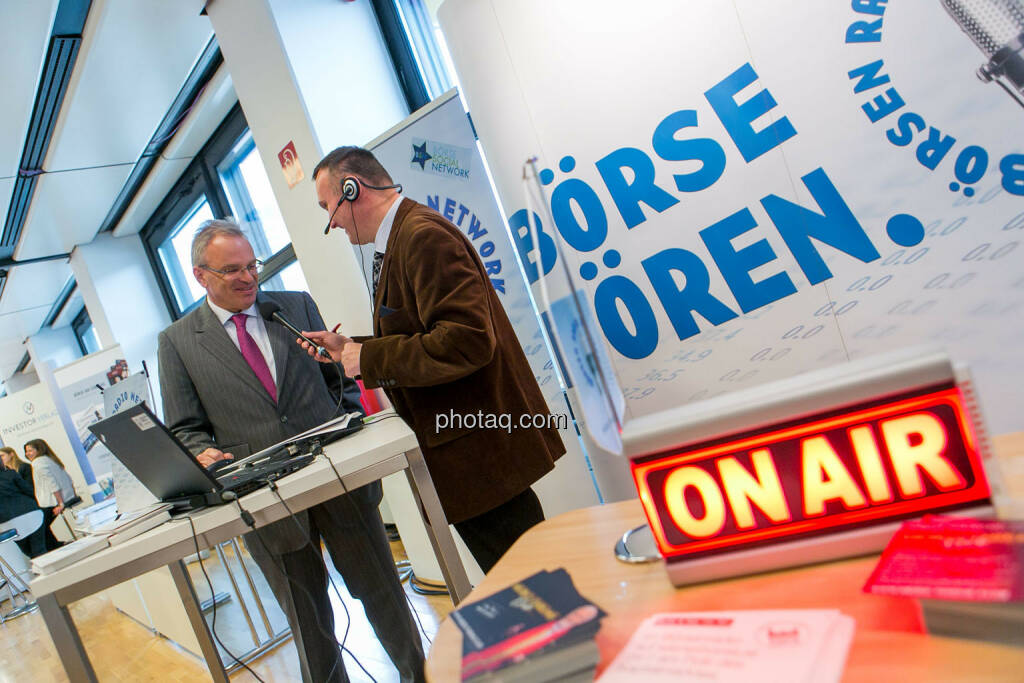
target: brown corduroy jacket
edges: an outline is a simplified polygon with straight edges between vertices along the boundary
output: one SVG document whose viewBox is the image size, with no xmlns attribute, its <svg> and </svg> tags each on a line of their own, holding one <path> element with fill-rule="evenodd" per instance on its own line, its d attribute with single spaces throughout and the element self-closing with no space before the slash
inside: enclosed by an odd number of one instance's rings
<svg viewBox="0 0 1024 683">
<path fill-rule="evenodd" d="M 520 493 L 553 468 L 555 460 L 566 451 L 556 428 L 519 428 L 521 415 L 546 415 L 549 409 L 481 260 L 469 241 L 457 228 L 432 209 L 405 198 L 398 208 L 382 264 L 374 304 L 374 337 L 364 341 L 360 358 L 361 373 L 366 388 L 382 387 L 400 414 L 415 432 L 449 522 L 454 523 L 482 514 Z M 466 426 L 492 416 L 509 415 L 512 430 Z M 442 422 L 454 423 L 453 415 L 474 416 L 460 426 L 435 429 L 438 413 Z"/>
</svg>

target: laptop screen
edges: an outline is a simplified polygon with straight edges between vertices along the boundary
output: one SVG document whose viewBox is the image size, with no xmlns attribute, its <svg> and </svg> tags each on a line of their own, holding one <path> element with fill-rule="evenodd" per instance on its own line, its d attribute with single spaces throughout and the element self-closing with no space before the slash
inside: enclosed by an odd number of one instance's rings
<svg viewBox="0 0 1024 683">
<path fill-rule="evenodd" d="M 222 489 L 217 482 L 184 446 L 143 403 L 125 409 L 108 418 L 92 424 L 89 428 L 141 483 L 162 501 L 167 502 L 193 495 L 208 493 Z"/>
</svg>

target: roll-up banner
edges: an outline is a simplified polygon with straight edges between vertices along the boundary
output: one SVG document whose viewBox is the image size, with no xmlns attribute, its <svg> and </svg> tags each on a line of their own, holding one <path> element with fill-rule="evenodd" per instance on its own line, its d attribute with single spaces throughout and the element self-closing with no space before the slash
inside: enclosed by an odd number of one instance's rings
<svg viewBox="0 0 1024 683">
<path fill-rule="evenodd" d="M 440 23 L 513 235 L 535 293 L 540 278 L 554 276 L 556 233 L 569 269 L 584 290 L 624 395 L 627 419 L 871 354 L 919 343 L 939 343 L 955 361 L 969 364 L 990 426 L 996 433 L 1024 429 L 1018 396 L 1024 376 L 1024 113 L 1021 103 L 1024 5 L 1020 0 L 801 2 L 794 0 L 655 0 L 627 5 L 606 0 L 447 0 L 438 12 Z M 522 187 L 523 162 L 534 155 L 551 212 L 536 241 L 530 235 Z"/>
<path fill-rule="evenodd" d="M 417 112 L 395 127 L 367 145 L 397 183 L 402 184 L 404 195 L 436 210 L 460 229 L 475 248 L 503 305 L 553 415 L 568 416 L 569 411 L 518 263 L 516 252 L 495 198 L 471 125 L 456 91 L 452 90 Z M 558 461 L 555 471 L 538 483 L 537 490 L 548 515 L 598 502 L 598 495 L 578 436 L 570 418 L 559 422 L 561 437 L 568 453 Z M 371 274 L 372 244 L 362 251 L 365 275 Z M 478 420 L 498 419 L 502 416 L 477 415 Z"/>
<path fill-rule="evenodd" d="M 111 452 L 88 430 L 88 426 L 104 418 L 104 391 L 128 376 L 128 366 L 120 345 L 116 345 L 88 355 L 53 371 L 53 376 L 63 401 L 67 408 L 74 431 L 73 435 L 86 457 L 104 496 L 113 494 L 113 465 L 115 461 Z"/>
<path fill-rule="evenodd" d="M 98 493 L 98 487 L 89 486 L 95 481 L 90 470 L 88 478 L 77 458 L 78 450 L 73 447 L 61 416 L 47 383 L 41 382 L 0 399 L 0 437 L 5 445 L 15 449 L 24 461 L 24 444 L 33 439 L 43 439 L 60 459 L 71 477 L 77 494 L 84 498 L 90 493 Z"/>
</svg>

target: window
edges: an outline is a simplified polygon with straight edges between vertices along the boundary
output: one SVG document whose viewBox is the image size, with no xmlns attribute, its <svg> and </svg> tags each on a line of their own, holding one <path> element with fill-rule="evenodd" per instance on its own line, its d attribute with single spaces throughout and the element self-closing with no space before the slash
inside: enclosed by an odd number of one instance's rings
<svg viewBox="0 0 1024 683">
<path fill-rule="evenodd" d="M 99 339 L 87 311 L 83 306 L 82 310 L 78 313 L 72 323 L 72 329 L 78 341 L 82 354 L 87 355 L 95 352 L 101 350 Z"/>
<path fill-rule="evenodd" d="M 214 217 L 208 201 L 204 195 L 198 199 L 190 209 L 174 227 L 169 235 L 158 247 L 161 263 L 175 297 L 177 306 L 180 311 L 185 311 L 195 302 L 204 296 L 205 292 L 192 275 L 191 250 L 192 238 L 199 226 L 205 221 Z"/>
<path fill-rule="evenodd" d="M 439 2 L 434 2 L 432 7 L 427 7 L 424 0 L 394 0 L 394 4 L 411 49 L 420 76 L 431 101 L 454 87 L 454 70 L 449 59 L 442 34 L 436 20 L 436 9 Z"/>
<path fill-rule="evenodd" d="M 290 238 L 259 154 L 240 108 L 236 106 L 186 170 L 144 228 L 142 235 L 152 264 L 157 272 L 169 310 L 174 318 L 180 317 L 194 307 L 206 294 L 192 274 L 191 245 L 195 232 L 204 221 L 214 218 L 234 218 L 252 245 L 255 255 L 267 264 L 260 281 L 265 289 L 308 289 L 290 243 Z"/>
<path fill-rule="evenodd" d="M 262 279 L 262 289 L 270 291 L 279 291 L 283 290 L 298 291 L 308 291 L 308 285 L 298 260 L 294 260 L 272 275 L 268 276 L 265 273 Z"/>
<path fill-rule="evenodd" d="M 246 131 L 228 155 L 217 167 L 220 179 L 226 191 L 232 214 L 248 237 L 258 258 L 266 260 L 289 244 L 290 240 L 283 218 L 277 205 L 263 163 L 254 143 L 250 132 Z"/>
</svg>

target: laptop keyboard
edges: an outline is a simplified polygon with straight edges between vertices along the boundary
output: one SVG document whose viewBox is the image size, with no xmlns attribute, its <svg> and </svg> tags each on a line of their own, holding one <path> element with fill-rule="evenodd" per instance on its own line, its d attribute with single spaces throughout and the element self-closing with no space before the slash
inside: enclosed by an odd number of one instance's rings
<svg viewBox="0 0 1024 683">
<path fill-rule="evenodd" d="M 268 477 L 272 477 L 276 480 L 301 469 L 313 461 L 314 455 L 307 454 L 283 459 L 273 459 L 251 467 L 243 466 L 217 477 L 217 481 L 224 489 L 234 492 L 239 498 L 266 485 Z"/>
</svg>

